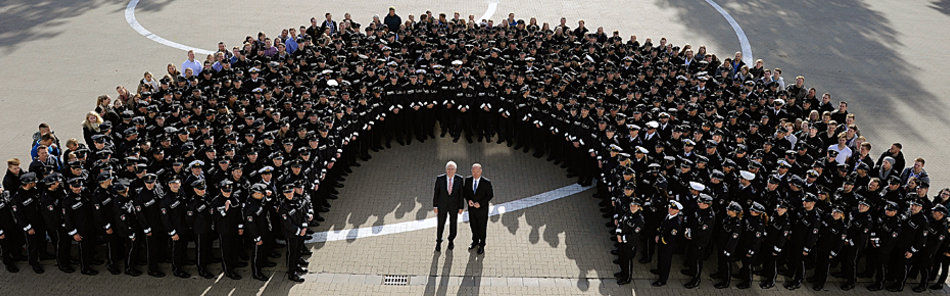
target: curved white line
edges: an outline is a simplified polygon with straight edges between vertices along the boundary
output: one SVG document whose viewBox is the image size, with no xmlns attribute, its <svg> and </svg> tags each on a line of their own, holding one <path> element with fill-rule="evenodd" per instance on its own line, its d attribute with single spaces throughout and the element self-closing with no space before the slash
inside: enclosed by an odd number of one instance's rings
<svg viewBox="0 0 950 296">
<path fill-rule="evenodd" d="M 501 0 L 489 0 L 488 2 L 488 6 L 485 12 L 481 17 L 479 20 L 486 20 L 486 21 L 491 18 L 494 13 L 496 12 L 498 4 Z"/>
<path fill-rule="evenodd" d="M 714 8 L 717 12 L 723 16 L 730 25 L 735 32 L 740 44 L 741 50 L 743 57 L 743 61 L 748 65 L 752 65 L 754 59 L 753 59 L 751 46 L 749 41 L 743 30 L 733 17 L 718 4 L 712 0 L 706 0 L 704 1 Z"/>
<path fill-rule="evenodd" d="M 416 220 L 391 224 L 353 229 L 345 229 L 320 232 L 314 234 L 312 239 L 305 242 L 309 243 L 347 240 L 386 235 L 432 228 L 437 227 L 437 217 L 420 220 Z M 588 190 L 591 186 L 584 187 L 576 184 L 572 184 L 564 187 L 528 197 L 492 206 L 490 206 L 490 212 L 489 216 L 493 216 L 520 210 L 563 198 Z M 462 223 L 469 220 L 468 211 L 464 211 L 457 223 Z"/>
<path fill-rule="evenodd" d="M 146 29 L 136 20 L 134 12 L 139 0 L 131 0 L 128 4 L 125 10 L 125 17 L 128 23 L 136 32 L 145 37 L 161 44 L 183 50 L 192 50 L 197 54 L 203 54 L 205 55 L 215 53 L 212 51 L 191 47 L 165 39 L 157 35 L 152 33 Z"/>
</svg>

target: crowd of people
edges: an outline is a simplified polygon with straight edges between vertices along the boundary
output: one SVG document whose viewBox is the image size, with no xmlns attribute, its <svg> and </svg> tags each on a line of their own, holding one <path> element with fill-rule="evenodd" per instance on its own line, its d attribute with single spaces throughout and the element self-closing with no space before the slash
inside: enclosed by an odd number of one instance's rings
<svg viewBox="0 0 950 296">
<path fill-rule="evenodd" d="M 187 266 L 196 265 L 199 276 L 212 278 L 211 264 L 221 262 L 221 272 L 231 279 L 241 278 L 236 268 L 250 266 L 252 278 L 262 280 L 284 247 L 288 279 L 299 282 L 306 270 L 307 241 L 351 168 L 371 157 L 371 151 L 447 136 L 456 141 L 494 141 L 561 164 L 580 184 L 595 186 L 621 272 L 616 274 L 619 285 L 631 282 L 637 256 L 658 275 L 655 286 L 667 284 L 674 254 L 681 254 L 688 289 L 699 286 L 705 261 L 716 257 L 716 288 L 727 288 L 736 276 L 739 288 L 750 288 L 755 274 L 762 275 L 761 289 L 772 288 L 777 275 L 787 275 L 786 289 L 799 289 L 809 269 L 814 290 L 822 290 L 829 274 L 843 278 L 842 290 L 852 289 L 858 277 L 873 278 L 869 290 L 901 291 L 907 281 L 918 281 L 915 291 L 943 288 L 949 266 L 947 210 L 950 188 L 929 197 L 930 181 L 920 157 L 907 167 L 900 143 L 893 144 L 876 159 L 847 103 L 808 87 L 802 75 L 786 84 L 780 68 L 768 69 L 760 59 L 747 66 L 739 53 L 723 59 L 699 47 L 605 33 L 602 27 L 590 31 L 581 20 L 572 28 L 563 17 L 557 25 L 516 19 L 513 13 L 499 23 L 428 12 L 402 20 L 391 7 L 387 15 L 363 25 L 346 16 L 338 22 L 330 14 L 272 37 L 261 33 L 230 49 L 223 43 L 202 61 L 192 51 L 180 66 L 169 64 L 162 78 L 147 72 L 134 92 L 118 86 L 115 98 L 103 94 L 83 120 L 83 137 L 67 139 L 64 146 L 46 123 L 36 132 L 27 171 L 17 159 L 9 159 L 0 200 L 0 248 L 7 271 L 16 272 L 19 261 L 27 261 L 35 273 L 44 273 L 43 259 L 54 259 L 59 270 L 93 275 L 102 263 L 110 273 L 138 276 L 143 264 L 151 276 L 162 277 L 166 261 L 175 276 L 188 278 Z"/>
</svg>

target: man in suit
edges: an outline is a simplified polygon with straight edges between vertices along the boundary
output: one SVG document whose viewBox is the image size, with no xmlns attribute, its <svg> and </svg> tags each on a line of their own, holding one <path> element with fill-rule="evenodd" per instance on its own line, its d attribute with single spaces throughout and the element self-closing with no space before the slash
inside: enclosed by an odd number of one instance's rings
<svg viewBox="0 0 950 296">
<path fill-rule="evenodd" d="M 449 223 L 448 250 L 454 249 L 454 240 L 457 234 L 457 220 L 458 214 L 461 214 L 464 208 L 465 200 L 462 195 L 462 190 L 464 186 L 464 178 L 456 174 L 457 169 L 457 165 L 454 161 L 450 161 L 446 164 L 445 171 L 447 173 L 438 176 L 435 183 L 433 198 L 433 210 L 437 215 L 438 219 L 437 242 L 435 249 L 436 252 L 440 252 L 444 229 L 447 218 Z"/>
<path fill-rule="evenodd" d="M 482 167 L 479 163 L 472 164 L 472 176 L 466 178 L 463 193 L 469 207 L 469 214 L 473 237 L 473 241 L 468 250 L 477 249 L 477 254 L 484 254 L 486 231 L 489 212 L 489 202 L 493 197 L 493 189 L 490 180 L 482 177 Z"/>
</svg>

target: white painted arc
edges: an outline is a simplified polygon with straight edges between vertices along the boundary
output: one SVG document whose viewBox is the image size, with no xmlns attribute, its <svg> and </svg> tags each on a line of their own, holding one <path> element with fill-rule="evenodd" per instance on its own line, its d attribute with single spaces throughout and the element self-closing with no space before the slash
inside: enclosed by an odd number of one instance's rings
<svg viewBox="0 0 950 296">
<path fill-rule="evenodd" d="M 479 20 L 489 20 L 496 11 L 500 0 L 489 0 L 488 2 L 488 6 L 485 12 L 481 17 Z"/>
<path fill-rule="evenodd" d="M 427 218 L 428 219 L 410 221 L 362 228 L 334 230 L 315 233 L 312 239 L 305 242 L 309 243 L 348 240 L 387 235 L 433 228 L 437 227 L 437 217 Z M 532 196 L 496 205 L 490 206 L 490 211 L 489 216 L 493 216 L 524 209 L 570 196 L 588 190 L 592 186 L 581 186 L 577 184 L 573 184 Z M 464 211 L 457 223 L 467 222 L 469 219 L 469 211 Z"/>
<path fill-rule="evenodd" d="M 197 54 L 201 54 L 205 55 L 214 53 L 214 51 L 196 48 L 171 41 L 157 35 L 144 28 L 137 20 L 135 16 L 135 8 L 139 2 L 139 0 L 131 0 L 128 4 L 125 10 L 125 17 L 130 26 L 141 35 L 147 38 L 164 45 L 187 51 L 192 50 Z"/>
<path fill-rule="evenodd" d="M 739 41 L 743 59 L 746 65 L 752 66 L 754 61 L 751 46 L 748 38 L 741 27 L 731 15 L 723 8 L 718 4 L 712 0 L 704 0 L 711 6 L 720 14 L 721 14 L 733 29 Z"/>
</svg>

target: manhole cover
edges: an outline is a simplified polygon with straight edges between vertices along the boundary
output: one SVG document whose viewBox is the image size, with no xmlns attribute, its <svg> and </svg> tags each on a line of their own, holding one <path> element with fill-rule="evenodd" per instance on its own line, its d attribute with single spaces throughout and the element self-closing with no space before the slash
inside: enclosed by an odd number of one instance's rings
<svg viewBox="0 0 950 296">
<path fill-rule="evenodd" d="M 407 286 L 409 283 L 409 275 L 384 275 L 382 285 L 387 286 Z"/>
</svg>

